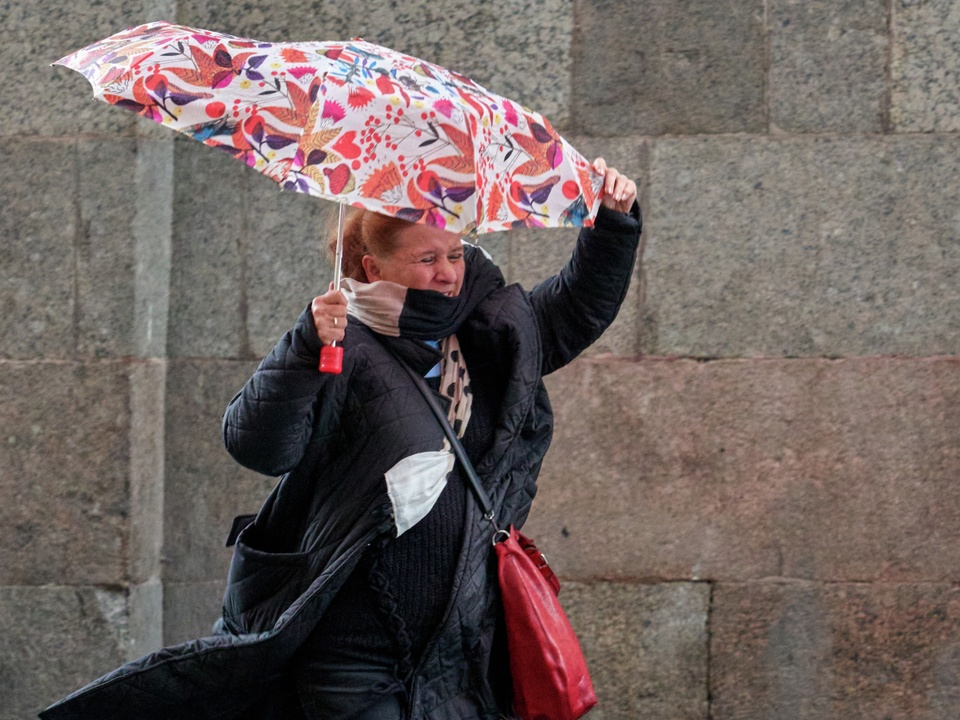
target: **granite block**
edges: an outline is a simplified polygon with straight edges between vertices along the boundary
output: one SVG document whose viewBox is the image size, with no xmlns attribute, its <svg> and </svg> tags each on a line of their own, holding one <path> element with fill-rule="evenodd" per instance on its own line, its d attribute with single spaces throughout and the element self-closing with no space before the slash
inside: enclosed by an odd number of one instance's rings
<svg viewBox="0 0 960 720">
<path fill-rule="evenodd" d="M 169 280 L 152 261 L 146 273 L 137 259 L 155 260 L 155 248 L 145 251 L 133 239 L 142 234 L 155 246 L 157 238 L 157 211 L 156 180 L 141 169 L 150 160 L 149 148 L 130 138 L 101 141 L 27 141 L 14 148 L 0 184 L 8 201 L 1 210 L 6 252 L 1 256 L 0 295 L 6 311 L 0 325 L 5 339 L 3 353 L 11 357 L 30 358 L 121 357 L 160 349 L 144 340 L 159 323 L 135 311 L 136 300 L 144 297 L 143 287 L 151 287 L 150 296 L 167 295 Z M 23 181 L 38 166 L 45 167 L 41 186 Z M 150 223 L 145 234 L 137 231 Z"/>
<path fill-rule="evenodd" d="M 170 360 L 168 366 L 166 397 L 166 422 L 164 508 L 164 581 L 176 583 L 225 579 L 231 555 L 224 543 L 235 516 L 256 512 L 275 483 L 274 479 L 244 469 L 229 456 L 222 443 L 221 418 L 228 403 L 256 368 L 256 363 L 207 360 Z"/>
<path fill-rule="evenodd" d="M 954 586 L 934 584 L 912 585 L 821 585 L 806 583 L 768 583 L 737 585 L 717 584 L 710 621 L 712 717 L 718 720 L 776 718 L 866 720 L 946 720 L 955 717 L 960 697 L 960 590 Z"/>
<path fill-rule="evenodd" d="M 247 332 L 246 264 L 243 249 L 248 233 L 248 173 L 254 172 L 221 150 L 210 148 L 185 138 L 174 143 L 174 195 L 167 346 L 167 357 L 234 357 L 250 355 Z"/>
<path fill-rule="evenodd" d="M 955 481 L 960 474 L 960 363 L 954 358 L 916 359 L 868 358 L 839 360 L 640 361 L 580 360 L 546 378 L 557 419 L 553 445 L 545 460 L 528 526 L 560 574 L 575 579 L 693 580 L 704 579 L 741 580 L 782 577 L 828 581 L 955 582 L 960 578 L 960 488 Z"/>
<path fill-rule="evenodd" d="M 775 0 L 770 6 L 769 25 L 771 44 L 770 85 L 770 121 L 773 126 L 783 132 L 819 132 L 876 133 L 883 132 L 887 101 L 886 70 L 888 47 L 888 3 L 884 0 L 832 2 L 802 2 L 798 0 Z"/>
<path fill-rule="evenodd" d="M 547 229 L 524 229 L 512 230 L 504 236 L 509 248 L 509 271 L 506 275 L 508 282 L 519 284 L 530 291 L 540 282 L 558 273 L 569 259 L 574 248 L 579 230 L 574 228 L 549 228 Z"/>
<path fill-rule="evenodd" d="M 523 230 L 511 231 L 510 246 L 511 282 L 518 282 L 527 289 L 533 289 L 540 281 L 558 273 L 569 259 L 576 243 L 578 231 L 574 229 L 551 229 L 547 230 Z M 633 280 L 615 321 L 584 353 L 587 358 L 610 353 L 623 356 L 635 356 L 639 351 L 639 314 L 641 286 L 640 279 L 640 262 L 634 266 Z"/>
<path fill-rule="evenodd" d="M 475 239 L 477 244 L 490 257 L 492 261 L 501 271 L 508 283 L 513 282 L 510 278 L 511 269 L 510 256 L 512 232 L 498 232 L 494 233 L 488 233 Z"/>
<path fill-rule="evenodd" d="M 130 417 L 129 440 L 130 449 L 129 576 L 133 582 L 141 583 L 162 575 L 164 479 L 164 460 L 166 396 L 166 361 L 155 360 L 138 363 L 130 367 Z"/>
<path fill-rule="evenodd" d="M 248 228 L 242 249 L 246 270 L 247 324 L 251 356 L 259 358 L 267 354 L 314 297 L 325 292 L 333 278 L 333 270 L 326 251 L 326 237 L 336 234 L 337 204 L 301 194 L 279 192 L 277 185 L 267 178 L 251 173 L 247 193 Z"/>
<path fill-rule="evenodd" d="M 137 142 L 134 138 L 101 141 L 80 141 L 78 154 L 79 178 L 78 200 L 80 228 L 76 243 L 77 301 L 77 352 L 80 357 L 121 357 L 135 354 L 135 248 L 132 229 L 138 200 L 137 173 Z"/>
<path fill-rule="evenodd" d="M 134 277 L 134 350 L 137 357 L 166 357 L 171 277 L 172 243 L 172 228 L 174 209 L 174 144 L 172 135 L 168 133 L 163 140 L 152 140 L 142 137 L 138 138 L 135 174 L 137 193 L 132 225 L 135 264 Z"/>
<path fill-rule="evenodd" d="M 599 136 L 682 134 L 744 132 L 765 132 L 767 123 L 764 101 L 766 43 L 764 29 L 764 3 L 760 0 L 747 2 L 699 0 L 661 1 L 638 4 L 603 0 L 577 4 L 573 53 L 572 125 L 577 133 Z"/>
<path fill-rule="evenodd" d="M 915 136 L 908 138 L 861 137 L 775 140 L 740 138 L 656 141 L 651 152 L 650 197 L 644 259 L 646 283 L 641 345 L 646 354 L 706 357 L 905 354 L 910 355 L 952 354 L 960 350 L 960 316 L 954 311 L 960 299 L 960 246 L 956 210 L 960 203 L 960 138 Z"/>
<path fill-rule="evenodd" d="M 515 100 L 544 114 L 558 128 L 567 124 L 570 92 L 570 49 L 574 3 L 570 0 L 496 0 L 480 3 L 458 0 L 437 4 L 372 4 L 351 0 L 335 3 L 319 3 L 305 0 L 266 7 L 258 3 L 217 0 L 210 2 L 180 2 L 177 15 L 181 22 L 266 41 L 339 40 L 357 37 L 448 67 L 468 76 L 491 91 Z"/>
<path fill-rule="evenodd" d="M 537 0 L 525 3 L 518 0 L 495 0 L 483 3 L 458 0 L 441 4 L 387 5 L 374 7 L 355 1 L 326 5 L 330 26 L 340 28 L 341 37 L 358 36 L 463 73 L 491 91 L 514 100 L 543 114 L 557 127 L 565 128 L 569 119 L 571 40 L 574 7 L 572 0 Z"/>
<path fill-rule="evenodd" d="M 508 282 L 516 282 L 530 290 L 539 282 L 559 272 L 571 255 L 579 229 L 557 229 L 517 230 L 502 234 L 509 245 L 509 263 Z M 640 311 L 643 288 L 643 265 L 641 259 L 642 249 L 638 255 L 630 288 L 615 321 L 593 345 L 584 352 L 587 357 L 609 353 L 625 356 L 635 356 L 640 350 Z M 609 165 L 635 180 L 639 192 L 643 190 L 649 144 L 640 139 L 628 138 L 614 140 L 571 137 L 571 144 L 588 159 L 603 157 Z"/>
<path fill-rule="evenodd" d="M 76 350 L 74 332 L 76 265 L 74 242 L 79 225 L 77 203 L 77 153 L 75 143 L 22 140 L 10 145 L 4 162 L 0 167 L 0 185 L 4 199 L 0 206 L 0 235 L 4 248 L 0 255 L 0 356 L 8 358 L 71 358 Z M 35 176 L 40 182 L 26 181 Z M 36 168 L 43 168 L 42 173 L 36 174 Z"/>
<path fill-rule="evenodd" d="M 332 275 L 323 245 L 330 219 L 336 212 L 336 204 L 299 194 L 282 192 L 275 182 L 250 170 L 220 151 L 186 142 L 176 142 L 177 150 L 171 267 L 170 316 L 168 349 L 172 357 L 202 357 L 259 358 L 268 352 L 315 295 L 325 291 Z"/>
<path fill-rule="evenodd" d="M 960 130 L 960 34 L 956 31 L 960 23 L 960 6 L 952 0 L 898 0 L 892 3 L 891 106 L 890 112 L 893 129 L 898 132 L 955 132 Z"/>
<path fill-rule="evenodd" d="M 140 624 L 150 611 L 146 596 L 156 594 L 149 589 L 135 589 L 129 592 L 85 586 L 0 587 L 0 624 L 5 629 L 0 635 L 0 717 L 4 720 L 23 720 L 34 717 L 43 708 L 135 656 L 149 641 L 150 630 Z"/>
<path fill-rule="evenodd" d="M 269 42 L 326 40 L 339 38 L 337 28 L 327 27 L 328 3 L 316 0 L 294 0 L 282 3 L 262 3 L 251 0 L 241 0 L 234 2 L 227 0 L 179 0 L 177 10 L 177 21 L 182 24 Z"/>
<path fill-rule="evenodd" d="M 464 3 L 468 7 L 481 8 L 485 14 L 479 27 L 466 29 L 466 39 L 460 47 L 445 46 L 441 38 L 439 48 L 443 59 L 440 64 L 455 67 L 462 65 L 464 73 L 491 91 L 519 102 L 545 116 L 555 128 L 564 131 L 570 126 L 570 109 L 573 87 L 573 54 L 574 8 L 576 3 L 571 0 L 493 0 L 485 3 Z"/>
<path fill-rule="evenodd" d="M 607 583 L 589 584 L 563 583 L 560 599 L 578 635 L 598 697 L 598 707 L 590 713 L 591 718 L 643 718 L 647 720 L 706 720 L 708 716 L 708 620 L 711 588 L 706 584 L 680 583 L 653 585 Z"/>
<path fill-rule="evenodd" d="M 0 426 L 4 427 L 0 453 L 0 523 L 6 530 L 0 543 L 0 583 L 22 585 L 53 583 L 115 585 L 127 578 L 131 508 L 129 486 L 130 462 L 130 382 L 128 365 L 119 362 L 77 363 L 5 361 L 0 376 Z"/>
<path fill-rule="evenodd" d="M 216 620 L 220 617 L 224 592 L 226 588 L 226 575 L 222 579 L 203 582 L 177 583 L 165 583 L 163 601 L 164 612 L 163 635 L 165 645 L 174 645 L 197 638 L 209 636 Z"/>
<path fill-rule="evenodd" d="M 172 0 L 110 0 L 65 4 L 56 0 L 13 0 L 0 7 L 0 53 L 8 76 L 17 80 L 0 85 L 0 134 L 7 136 L 56 136 L 133 134 L 137 118 L 133 113 L 92 100 L 92 88 L 81 74 L 63 67 L 50 67 L 51 62 L 124 29 L 155 20 L 174 18 L 176 3 Z"/>
<path fill-rule="evenodd" d="M 160 649 L 164 646 L 163 637 L 164 616 L 163 612 L 165 589 L 163 583 L 155 576 L 143 583 L 128 586 L 125 592 L 127 600 L 126 639 L 124 647 L 126 661 L 133 660 Z"/>
</svg>

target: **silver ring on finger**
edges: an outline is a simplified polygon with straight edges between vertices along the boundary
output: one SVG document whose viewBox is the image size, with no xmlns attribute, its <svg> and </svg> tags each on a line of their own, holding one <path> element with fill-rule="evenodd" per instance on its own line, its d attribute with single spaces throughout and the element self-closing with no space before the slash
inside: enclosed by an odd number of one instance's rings
<svg viewBox="0 0 960 720">
<path fill-rule="evenodd" d="M 338 326 L 338 319 L 339 318 L 335 317 L 333 319 L 333 324 L 335 327 Z"/>
</svg>

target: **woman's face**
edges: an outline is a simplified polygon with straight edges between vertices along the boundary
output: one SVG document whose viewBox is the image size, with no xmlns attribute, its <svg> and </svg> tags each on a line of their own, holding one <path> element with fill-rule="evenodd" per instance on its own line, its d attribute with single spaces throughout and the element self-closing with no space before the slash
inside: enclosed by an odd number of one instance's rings
<svg viewBox="0 0 960 720">
<path fill-rule="evenodd" d="M 459 235 L 435 227 L 420 225 L 412 225 L 402 230 L 396 237 L 394 250 L 388 255 L 365 255 L 361 261 L 370 281 L 386 280 L 414 289 L 434 290 L 450 297 L 457 296 L 461 289 L 465 270 L 463 246 Z"/>
</svg>

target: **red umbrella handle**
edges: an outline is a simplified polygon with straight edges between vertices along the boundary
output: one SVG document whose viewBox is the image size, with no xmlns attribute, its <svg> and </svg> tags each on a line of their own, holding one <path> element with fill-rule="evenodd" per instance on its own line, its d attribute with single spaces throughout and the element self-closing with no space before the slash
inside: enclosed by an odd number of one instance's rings
<svg viewBox="0 0 960 720">
<path fill-rule="evenodd" d="M 338 345 L 328 345 L 321 348 L 319 366 L 319 371 L 323 373 L 340 374 L 342 370 L 343 352 L 343 347 Z"/>
</svg>

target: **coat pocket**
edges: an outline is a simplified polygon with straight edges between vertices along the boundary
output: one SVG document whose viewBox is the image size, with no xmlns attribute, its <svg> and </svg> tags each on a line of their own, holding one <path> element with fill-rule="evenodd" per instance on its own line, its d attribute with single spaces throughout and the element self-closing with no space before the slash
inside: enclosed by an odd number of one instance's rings
<svg viewBox="0 0 960 720">
<path fill-rule="evenodd" d="M 236 634 L 258 633 L 271 630 L 285 610 L 299 597 L 312 581 L 310 552 L 271 552 L 255 548 L 255 523 L 244 528 L 237 537 L 228 577 L 223 610 L 225 625 Z"/>
</svg>

